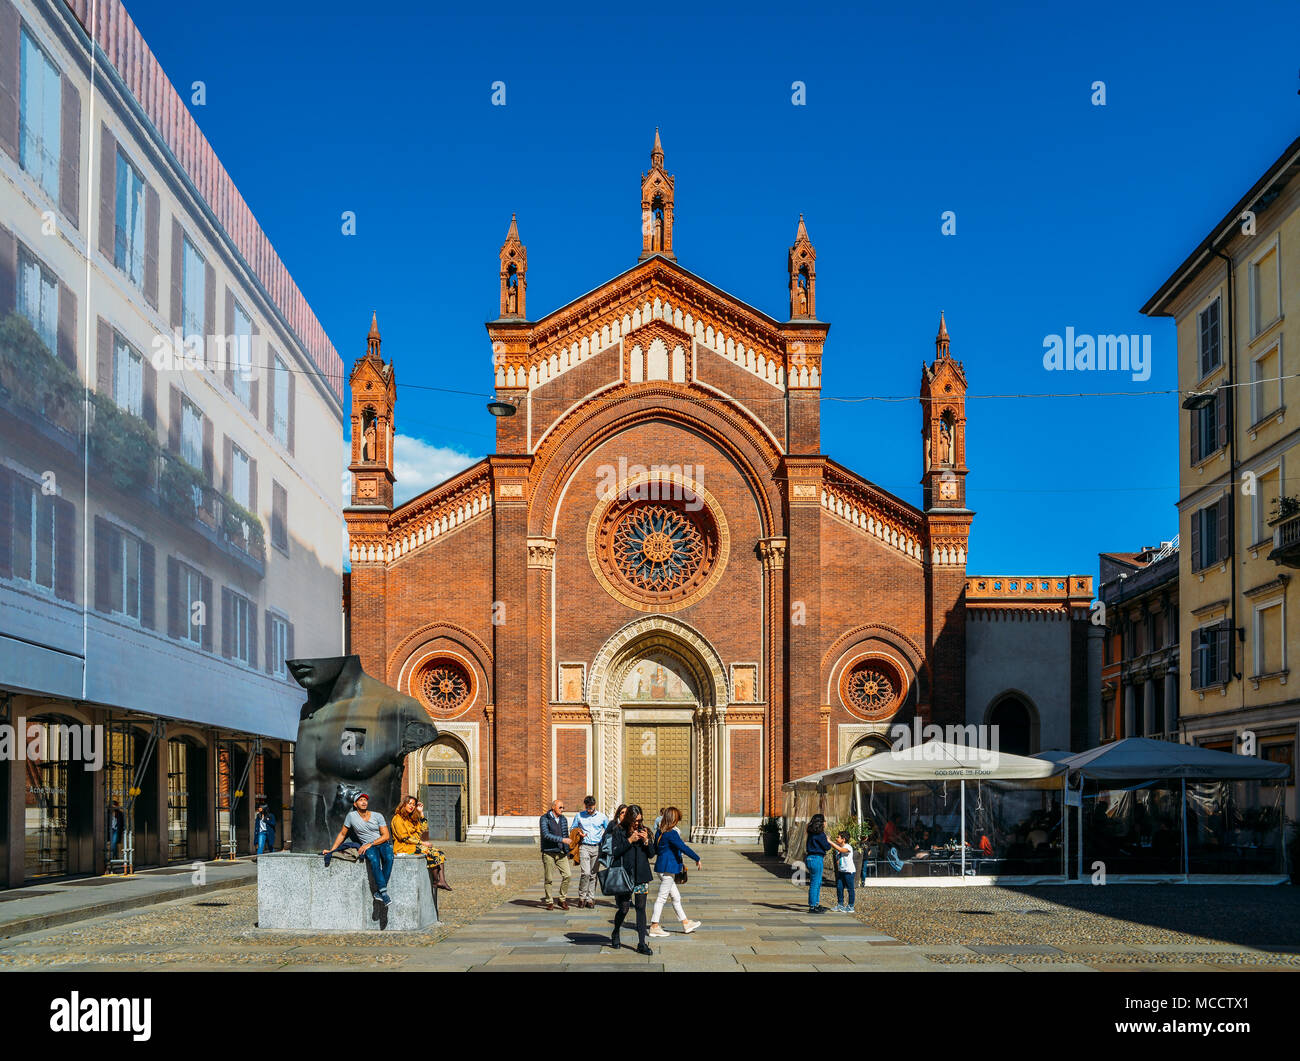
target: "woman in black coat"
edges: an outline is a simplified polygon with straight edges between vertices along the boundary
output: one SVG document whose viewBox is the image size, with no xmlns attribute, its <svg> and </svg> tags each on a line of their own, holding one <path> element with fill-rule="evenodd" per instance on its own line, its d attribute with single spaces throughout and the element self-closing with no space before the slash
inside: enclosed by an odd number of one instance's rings
<svg viewBox="0 0 1300 1061">
<path fill-rule="evenodd" d="M 641 808 L 635 804 L 626 808 L 619 823 L 611 828 L 608 835 L 611 841 L 611 867 L 622 866 L 634 886 L 631 893 L 614 893 L 617 905 L 610 945 L 616 949 L 620 947 L 620 929 L 631 907 L 635 905 L 638 939 L 637 954 L 652 955 L 652 950 L 646 943 L 646 894 L 653 877 L 649 860 L 651 849 L 649 834 L 644 824 Z"/>
</svg>

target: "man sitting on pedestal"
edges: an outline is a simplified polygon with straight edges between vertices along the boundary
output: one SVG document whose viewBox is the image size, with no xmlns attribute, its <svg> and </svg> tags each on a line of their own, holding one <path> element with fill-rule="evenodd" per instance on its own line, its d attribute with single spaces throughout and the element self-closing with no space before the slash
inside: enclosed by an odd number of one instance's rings
<svg viewBox="0 0 1300 1061">
<path fill-rule="evenodd" d="M 359 845 L 357 854 L 368 862 L 374 881 L 374 897 L 387 905 L 392 904 L 387 889 L 392 870 L 394 855 L 387 823 L 381 813 L 369 811 L 369 796 L 362 792 L 353 800 L 353 810 L 349 812 L 332 846 L 322 852 L 327 858 L 349 838 Z"/>
</svg>

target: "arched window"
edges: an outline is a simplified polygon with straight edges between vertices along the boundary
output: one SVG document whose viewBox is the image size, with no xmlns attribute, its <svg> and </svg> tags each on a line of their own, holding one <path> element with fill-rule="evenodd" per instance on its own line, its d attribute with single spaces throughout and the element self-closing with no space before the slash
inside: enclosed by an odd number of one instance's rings
<svg viewBox="0 0 1300 1061">
<path fill-rule="evenodd" d="M 665 208 L 662 196 L 656 195 L 651 204 L 653 226 L 652 249 L 662 251 L 665 247 Z"/>
<path fill-rule="evenodd" d="M 507 280 L 507 309 L 512 313 L 517 312 L 518 306 L 518 273 L 517 266 L 513 263 L 508 267 Z"/>
<path fill-rule="evenodd" d="M 363 409 L 362 416 L 362 461 L 370 461 L 376 459 L 377 424 L 377 413 L 373 406 L 368 406 Z"/>
</svg>

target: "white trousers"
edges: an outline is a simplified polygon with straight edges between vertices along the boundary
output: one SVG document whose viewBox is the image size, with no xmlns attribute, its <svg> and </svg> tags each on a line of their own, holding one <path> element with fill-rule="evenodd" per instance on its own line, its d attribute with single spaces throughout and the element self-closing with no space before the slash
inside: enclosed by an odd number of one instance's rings
<svg viewBox="0 0 1300 1061">
<path fill-rule="evenodd" d="M 670 873 L 660 874 L 660 884 L 651 919 L 652 923 L 658 924 L 665 902 L 671 899 L 675 911 L 679 920 L 686 921 L 686 915 L 682 906 L 680 893 L 675 880 L 675 875 Z"/>
</svg>

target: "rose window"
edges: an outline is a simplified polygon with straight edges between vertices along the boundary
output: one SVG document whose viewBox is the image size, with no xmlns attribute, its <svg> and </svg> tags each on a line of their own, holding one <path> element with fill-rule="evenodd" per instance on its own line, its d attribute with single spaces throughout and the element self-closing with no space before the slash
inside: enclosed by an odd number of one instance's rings
<svg viewBox="0 0 1300 1061">
<path fill-rule="evenodd" d="M 437 660 L 423 669 L 416 684 L 416 691 L 429 707 L 440 713 L 453 712 L 464 706 L 469 699 L 471 688 L 469 677 L 461 664 L 451 660 Z"/>
<path fill-rule="evenodd" d="M 676 485 L 654 483 L 649 497 L 632 498 L 616 497 L 595 510 L 589 529 L 589 556 L 598 580 L 611 594 L 627 605 L 649 611 L 676 610 L 694 602 L 714 584 L 725 563 L 728 545 L 725 523 L 703 492 L 685 497 L 667 496 Z"/>
<path fill-rule="evenodd" d="M 613 534 L 612 559 L 619 574 L 633 586 L 655 593 L 673 590 L 688 582 L 700 569 L 705 560 L 706 544 L 699 527 L 685 512 L 663 504 L 652 504 L 635 508 L 618 522 Z"/>
<path fill-rule="evenodd" d="M 873 720 L 888 718 L 896 712 L 906 690 L 902 680 L 893 665 L 882 659 L 867 659 L 856 664 L 846 671 L 841 681 L 841 699 L 850 710 L 862 717 Z"/>
</svg>

